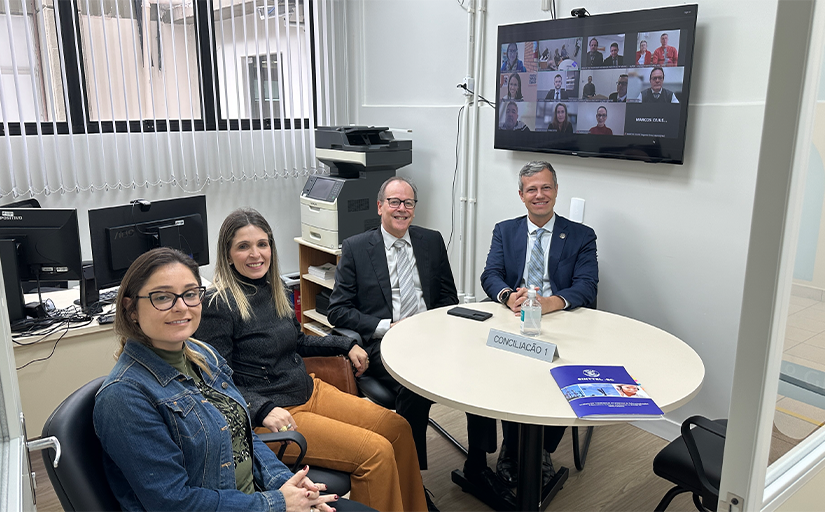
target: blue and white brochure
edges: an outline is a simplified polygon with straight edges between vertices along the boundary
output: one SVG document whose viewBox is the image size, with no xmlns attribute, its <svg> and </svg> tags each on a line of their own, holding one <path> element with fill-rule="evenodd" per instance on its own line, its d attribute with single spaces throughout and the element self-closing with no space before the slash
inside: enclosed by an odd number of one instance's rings
<svg viewBox="0 0 825 512">
<path fill-rule="evenodd" d="M 664 414 L 637 382 L 630 376 L 623 366 L 571 365 L 554 367 L 550 372 L 578 417 L 590 419 L 623 420 L 660 419 Z"/>
</svg>

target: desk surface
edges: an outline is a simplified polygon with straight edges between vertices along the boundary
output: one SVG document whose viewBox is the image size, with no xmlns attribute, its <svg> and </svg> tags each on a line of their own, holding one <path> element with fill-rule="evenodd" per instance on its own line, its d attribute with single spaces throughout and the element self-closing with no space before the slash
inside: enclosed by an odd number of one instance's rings
<svg viewBox="0 0 825 512">
<path fill-rule="evenodd" d="M 493 317 L 483 322 L 447 315 L 448 307 L 432 310 L 404 320 L 388 331 L 382 342 L 381 352 L 387 370 L 400 382 L 410 389 L 437 402 L 471 413 L 523 423 L 549 425 L 596 425 L 608 422 L 577 419 L 548 370 L 555 366 L 570 364 L 623 365 L 666 413 L 685 404 L 699 392 L 704 376 L 704 365 L 694 350 L 675 336 L 645 323 L 615 314 L 583 308 L 552 313 L 542 317 L 542 334 L 537 338 L 558 345 L 559 357 L 552 363 L 486 346 L 487 336 L 491 328 L 518 334 L 520 325 L 519 317 L 497 303 L 476 303 L 462 306 L 494 313 Z"/>
</svg>

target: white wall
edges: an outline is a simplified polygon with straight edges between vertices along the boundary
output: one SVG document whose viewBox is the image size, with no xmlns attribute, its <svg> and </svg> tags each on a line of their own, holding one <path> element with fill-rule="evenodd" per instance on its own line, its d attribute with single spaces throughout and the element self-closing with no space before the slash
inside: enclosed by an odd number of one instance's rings
<svg viewBox="0 0 825 512">
<path fill-rule="evenodd" d="M 586 199 L 585 221 L 598 235 L 600 269 L 599 308 L 646 321 L 680 337 L 697 351 L 706 365 L 706 381 L 697 399 L 667 417 L 677 422 L 696 412 L 713 418 L 727 416 L 737 335 L 767 81 L 766 66 L 755 65 L 756 57 L 720 61 L 720 56 L 748 41 L 746 55 L 770 57 L 776 1 L 735 1 L 721 2 L 699 1 L 697 32 L 684 166 L 493 150 L 492 108 L 481 109 L 477 243 L 475 249 L 476 274 L 471 282 L 478 298 L 484 297 L 477 278 L 483 267 L 495 222 L 526 213 L 517 195 L 517 171 L 528 160 L 545 159 L 553 163 L 559 174 L 558 213 L 566 216 L 571 196 Z M 414 163 L 399 173 L 414 178 L 421 190 L 416 222 L 440 230 L 447 240 L 450 234 L 451 184 L 455 161 L 456 117 L 464 99 L 456 88 L 466 73 L 466 15 L 457 3 L 434 0 L 397 1 L 351 0 L 348 4 L 352 123 L 412 128 Z M 484 37 L 484 72 L 478 82 L 482 96 L 496 97 L 497 25 L 549 19 L 539 0 L 488 0 L 488 16 Z M 600 0 L 586 5 L 592 14 L 663 6 L 660 2 L 640 0 L 617 3 Z M 582 3 L 559 0 L 556 8 L 562 17 Z M 458 267 L 456 249 L 450 251 L 454 272 Z M 675 436 L 674 425 L 659 426 Z"/>
</svg>

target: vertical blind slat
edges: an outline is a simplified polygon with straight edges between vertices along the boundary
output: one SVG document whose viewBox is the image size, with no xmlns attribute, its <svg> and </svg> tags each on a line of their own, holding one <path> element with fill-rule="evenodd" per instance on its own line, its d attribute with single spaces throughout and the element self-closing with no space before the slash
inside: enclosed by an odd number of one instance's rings
<svg viewBox="0 0 825 512">
<path fill-rule="evenodd" d="M 61 167 L 62 160 L 59 145 L 57 122 L 57 115 L 58 109 L 55 101 L 55 97 L 53 87 L 54 82 L 51 71 L 51 57 L 48 51 L 48 44 L 45 37 L 46 23 L 44 12 L 45 8 L 41 0 L 36 0 L 35 5 L 35 11 L 37 18 L 35 25 L 39 25 L 41 30 L 37 30 L 41 37 L 38 38 L 41 48 L 46 49 L 45 60 L 46 91 L 47 93 L 45 98 L 48 103 L 46 109 L 47 114 L 51 119 L 51 123 L 53 132 L 52 141 L 53 150 L 55 159 L 56 174 L 58 185 L 56 192 L 65 192 L 66 190 L 64 185 L 63 174 Z"/>
<path fill-rule="evenodd" d="M 213 94 L 211 98 L 215 115 L 216 128 L 214 131 L 214 144 L 215 142 L 217 168 L 219 172 L 223 167 L 221 148 L 222 133 L 220 129 L 220 116 L 219 99 L 218 94 Z M 209 59 L 207 63 L 213 86 L 216 88 L 220 87 L 215 64 L 217 55 L 213 44 L 209 44 Z M 207 21 L 207 34 L 210 42 L 216 41 L 216 37 L 214 29 L 214 13 L 209 10 L 209 4 L 196 4 L 198 9 L 207 9 L 204 16 Z M 200 92 L 202 99 L 202 114 L 206 111 L 205 104 L 206 100 L 203 83 L 200 81 Z M 207 169 L 205 183 L 209 182 L 211 175 Z M 201 56 L 201 61 L 203 61 L 204 56 Z M 204 136 L 204 140 L 208 139 Z"/>
<path fill-rule="evenodd" d="M 90 165 L 91 170 L 96 168 L 100 170 L 99 174 L 104 178 L 98 182 L 107 183 L 106 177 L 103 171 L 107 166 L 106 161 L 106 151 L 104 142 L 102 122 L 102 111 L 100 105 L 100 89 L 98 85 L 97 66 L 94 49 L 94 43 L 89 44 L 91 67 L 94 89 L 94 96 L 96 108 L 97 121 L 99 133 L 100 160 L 97 166 Z M 91 34 L 93 33 L 91 19 L 91 15 L 87 15 L 87 26 L 88 36 L 91 42 Z M 78 74 L 81 74 L 81 69 L 80 54 L 78 51 Z M 85 0 L 87 13 L 91 13 L 89 0 Z M 92 184 L 92 190 L 96 189 L 103 189 L 104 185 L 96 187 Z M 91 120 L 89 116 L 87 119 Z"/>
<path fill-rule="evenodd" d="M 243 116 L 242 111 L 241 90 L 242 84 L 238 69 L 238 57 L 235 14 L 234 4 L 230 2 L 232 6 L 230 12 L 231 17 L 232 39 L 232 53 L 230 54 L 233 64 L 235 75 L 235 85 L 237 104 L 236 102 L 238 125 L 238 149 L 242 172 L 242 178 L 247 176 L 246 164 L 247 160 L 244 156 L 243 137 L 242 132 L 241 119 Z"/>
<path fill-rule="evenodd" d="M 267 80 L 268 88 L 271 97 L 272 85 L 272 52 L 270 42 L 270 30 L 271 16 L 268 15 L 270 9 L 268 0 L 264 0 L 264 31 L 267 62 Z M 270 124 L 269 134 L 271 139 L 271 149 L 273 160 L 273 177 L 278 177 L 278 153 L 276 148 L 274 110 L 270 97 L 270 103 L 268 108 Z M 278 92 L 278 102 L 279 107 L 282 102 L 280 91 L 280 81 L 275 85 Z M 277 55 L 276 49 L 276 67 L 280 65 L 280 60 Z M 277 9 L 277 0 L 274 0 L 274 8 Z"/>
<path fill-rule="evenodd" d="M 263 175 L 265 178 L 267 168 L 266 164 L 267 160 L 266 149 L 263 126 L 263 106 L 265 99 L 264 94 L 263 81 L 261 75 L 261 55 L 259 47 L 259 43 L 258 24 L 255 18 L 257 12 L 257 0 L 253 0 L 252 6 L 253 8 L 251 16 L 253 25 L 253 31 L 255 43 L 255 56 L 253 61 L 255 66 L 255 76 L 257 84 L 258 103 L 257 108 L 257 119 L 261 122 L 260 139 L 261 152 L 263 168 Z M 264 19 L 266 19 L 266 10 L 264 10 Z M 257 168 L 254 176 L 258 177 Z M 251 111 L 249 116 L 252 117 Z"/>
<path fill-rule="evenodd" d="M 172 85 L 174 89 L 177 100 L 176 107 L 178 115 L 179 130 L 178 135 L 178 140 L 181 160 L 180 173 L 183 179 L 183 183 L 178 182 L 179 185 L 186 185 L 188 179 L 186 165 L 185 166 L 186 159 L 183 141 L 184 136 L 183 131 L 183 122 L 179 81 L 180 73 L 178 67 L 178 63 L 176 41 L 176 36 L 174 28 L 175 23 L 174 10 L 172 0 L 168 0 L 170 23 L 170 34 L 169 38 L 171 41 L 173 61 L 174 81 Z"/>
<path fill-rule="evenodd" d="M 69 107 L 69 100 L 67 84 L 67 77 L 66 73 L 67 67 L 64 51 L 62 32 L 61 10 L 57 5 L 52 4 L 55 17 L 55 24 L 57 36 L 57 43 L 60 65 L 60 74 L 63 86 L 62 88 L 69 135 L 69 147 L 73 166 L 71 174 L 74 183 L 71 190 L 77 192 L 81 191 L 78 175 L 78 170 L 82 167 L 79 165 L 77 151 L 75 145 L 74 123 L 71 109 Z M 88 135 L 86 135 L 86 141 L 88 144 Z M 55 144 L 59 144 L 56 139 Z"/>
<path fill-rule="evenodd" d="M 228 86 L 225 85 L 219 89 L 223 91 L 223 108 L 219 113 L 219 119 L 224 118 L 227 120 L 227 135 L 226 137 L 228 150 L 229 168 L 231 178 L 234 161 L 232 146 L 232 134 L 229 111 L 230 109 Z M 224 27 L 225 21 L 223 15 L 223 5 L 222 0 L 218 0 L 219 13 L 219 17 L 221 36 L 221 52 L 220 57 L 222 65 L 224 79 L 224 83 L 228 83 L 229 79 L 226 63 L 226 55 L 227 47 Z M 220 171 L 220 179 L 224 180 L 223 170 Z M 210 14 L 210 19 L 214 18 Z"/>
<path fill-rule="evenodd" d="M 115 16 L 114 20 L 118 37 L 118 44 L 119 54 L 117 57 L 119 61 L 122 83 L 124 109 L 126 116 L 126 127 L 128 147 L 128 161 L 127 165 L 119 166 L 125 170 L 126 174 L 125 180 L 120 176 L 118 176 L 118 188 L 129 187 L 134 183 L 134 173 L 133 169 L 136 164 L 134 157 L 133 144 L 129 120 L 131 119 L 129 112 L 129 96 L 127 92 L 127 79 L 125 69 L 125 56 L 123 50 L 123 40 L 121 28 L 121 20 L 119 11 L 118 2 L 115 2 Z M 106 46 L 107 66 L 109 66 L 108 43 L 108 38 L 106 38 Z M 117 120 L 115 115 L 114 100 L 112 99 L 113 122 Z M 101 16 L 105 27 L 106 20 L 105 16 Z M 112 76 L 110 68 L 109 76 Z M 114 98 L 113 92 L 111 97 Z"/>
<path fill-rule="evenodd" d="M 302 60 L 302 68 L 305 78 L 307 97 L 307 112 L 313 112 L 315 107 L 313 97 L 310 90 L 312 83 L 311 78 L 312 46 L 310 36 L 309 24 L 311 19 L 309 12 L 309 2 L 304 0 L 303 5 L 304 33 L 305 46 L 307 50 L 307 54 L 306 59 Z M 314 116 L 308 114 L 306 117 L 309 121 L 309 125 L 307 130 L 308 134 L 309 146 L 307 155 L 308 161 L 307 167 L 313 174 L 317 169 L 314 157 L 315 139 L 315 131 Z M 306 90 L 302 86 L 302 94 Z"/>
<path fill-rule="evenodd" d="M 135 80 L 136 98 L 138 113 L 138 119 L 144 119 L 142 91 L 142 82 L 140 70 L 138 66 L 138 42 L 140 38 L 138 18 L 141 14 L 135 12 L 133 1 L 129 1 L 129 10 L 130 28 L 129 32 L 132 42 L 131 46 Z M 146 140 L 146 135 L 144 132 L 142 123 L 138 123 L 140 136 L 141 154 L 141 164 L 137 169 L 146 169 L 147 165 Z M 147 184 L 147 178 L 144 170 L 140 175 L 143 183 L 139 183 L 136 172 L 133 175 L 132 189 L 136 186 Z M 123 60 L 125 58 L 121 48 L 121 54 Z M 127 125 L 132 120 L 127 117 Z M 124 77 L 124 95 L 126 90 Z M 116 3 L 116 7 L 119 15 L 119 8 Z M 128 102 L 128 97 L 123 100 Z M 142 61 L 142 52 L 141 54 L 141 63 Z"/>
<path fill-rule="evenodd" d="M 7 106 L 8 98 L 4 89 L 3 82 L 4 81 L 0 80 L 0 114 L 2 114 L 2 121 L 4 132 L 4 139 L 6 143 L 6 156 L 9 172 L 11 189 L 7 192 L 0 187 L 0 194 L 5 195 L 11 194 L 17 198 L 17 188 L 16 174 L 14 171 L 14 162 L 12 152 L 11 136 L 9 130 L 8 115 Z M 8 38 L 11 39 L 11 33 Z"/>
<path fill-rule="evenodd" d="M 281 127 L 279 135 L 282 153 L 283 167 L 283 178 L 289 177 L 288 152 L 286 142 L 286 135 L 285 128 L 287 120 L 286 113 L 286 101 L 283 100 L 279 102 L 279 113 L 281 121 Z M 279 91 L 284 91 L 284 96 L 286 97 L 284 86 L 284 62 L 281 44 L 282 38 L 281 38 L 279 17 L 276 16 L 274 20 L 277 61 L 276 71 L 278 76 L 278 87 Z M 275 7 L 277 8 L 277 1 Z"/>
<path fill-rule="evenodd" d="M 185 4 L 181 4 L 182 14 L 182 32 L 184 43 L 185 66 L 186 72 L 186 85 L 187 83 L 186 95 L 189 96 L 190 120 L 192 124 L 192 128 L 190 132 L 192 143 L 192 160 L 194 167 L 194 178 L 196 186 L 200 187 L 200 182 L 198 158 L 196 146 L 195 133 L 195 123 L 194 102 L 191 97 L 192 87 L 191 71 L 187 24 L 186 8 Z M 194 14 L 194 3 L 192 8 Z M 181 143 L 183 138 L 181 135 Z M 172 26 L 174 29 L 174 22 Z"/>
<path fill-rule="evenodd" d="M 242 72 L 245 79 L 243 83 L 246 87 L 244 87 L 245 92 L 251 90 L 250 83 L 248 55 L 249 57 L 249 37 L 247 27 L 247 20 L 249 16 L 245 14 L 242 16 L 243 36 L 244 43 L 243 48 L 245 58 Z M 249 157 L 252 172 L 251 175 L 254 176 L 258 173 L 255 164 L 255 146 L 253 129 L 248 130 L 248 137 L 250 148 Z M 252 123 L 251 119 L 252 115 L 252 101 L 251 94 L 246 94 L 246 108 L 245 117 L 250 118 L 250 126 Z M 236 61 L 240 60 L 236 52 L 235 57 Z M 245 5 L 242 4 L 244 8 L 245 13 Z M 239 83 L 238 88 L 242 86 Z"/>
<path fill-rule="evenodd" d="M 301 40 L 300 13 L 297 0 L 295 0 L 294 10 L 295 16 L 295 38 L 297 49 L 297 55 L 298 69 L 296 73 L 298 85 L 298 111 L 295 117 L 296 121 L 303 118 L 303 112 L 304 108 L 303 101 L 303 56 Z M 307 162 L 306 131 L 303 126 L 299 134 L 300 148 L 300 168 L 303 175 L 308 175 Z M 287 14 L 287 22 L 289 19 L 289 14 Z M 287 8 L 290 2 L 287 0 Z"/>
<path fill-rule="evenodd" d="M 35 119 L 40 166 L 42 190 L 47 196 L 51 192 L 46 167 L 46 161 L 41 122 L 44 118 L 41 111 L 41 89 L 37 86 L 36 65 L 32 37 L 32 27 L 29 19 L 27 5 L 27 0 L 23 0 L 21 4 L 27 55 L 29 60 L 30 70 L 29 74 L 34 101 Z"/>
<path fill-rule="evenodd" d="M 101 9 L 100 24 L 101 24 L 103 39 L 103 49 L 105 64 L 106 78 L 112 77 L 112 71 L 109 56 L 105 12 L 103 0 L 99 0 Z M 111 121 L 114 127 L 116 120 L 114 102 L 114 96 L 111 78 L 105 80 L 108 92 L 109 105 L 111 113 Z M 114 160 L 117 168 L 121 162 L 119 146 L 117 138 L 113 138 Z M 116 174 L 114 186 L 121 189 L 121 183 L 120 176 Z M 104 118 L 102 110 L 99 110 L 98 115 L 101 122 Z M 90 30 L 89 40 L 92 47 L 92 31 Z M 105 179 L 107 183 L 104 190 L 108 187 L 108 175 Z M 99 88 L 97 92 L 97 98 L 101 97 Z M 104 165 L 104 169 L 109 167 Z M 89 17 L 91 21 L 91 12 Z M 103 138 L 103 132 L 100 137 Z"/>
<path fill-rule="evenodd" d="M 32 190 L 32 185 L 30 171 L 30 165 L 28 155 L 28 146 L 25 127 L 24 124 L 25 120 L 24 107 L 23 109 L 21 87 L 19 83 L 19 75 L 16 55 L 16 51 L 11 51 L 10 55 L 12 63 L 12 77 L 16 92 L 16 100 L 18 112 L 18 118 L 20 122 L 21 130 L 21 140 L 23 151 L 23 156 L 25 173 L 27 189 Z M 5 19 L 10 42 L 15 39 L 12 34 L 14 34 L 10 4 L 9 0 L 5 0 Z M 14 190 L 16 196 L 18 194 L 17 187 Z M 14 173 L 14 167 L 12 167 L 12 173 Z"/>
</svg>

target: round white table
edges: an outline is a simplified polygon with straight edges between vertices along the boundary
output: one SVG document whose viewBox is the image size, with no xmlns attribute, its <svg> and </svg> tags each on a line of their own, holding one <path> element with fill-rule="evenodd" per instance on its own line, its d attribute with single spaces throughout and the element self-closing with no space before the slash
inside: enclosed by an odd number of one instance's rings
<svg viewBox="0 0 825 512">
<path fill-rule="evenodd" d="M 584 308 L 547 314 L 542 317 L 542 333 L 537 339 L 557 344 L 559 357 L 552 363 L 487 346 L 487 337 L 491 328 L 519 334 L 520 318 L 500 304 L 485 302 L 461 306 L 493 313 L 493 317 L 484 322 L 448 315 L 449 306 L 418 314 L 399 323 L 387 332 L 381 344 L 383 362 L 390 374 L 406 387 L 436 402 L 482 416 L 507 420 L 523 424 L 521 434 L 529 436 L 539 447 L 530 447 L 535 456 L 533 461 L 519 460 L 527 475 L 537 471 L 538 479 L 520 478 L 518 498 L 520 510 L 536 510 L 540 507 L 541 425 L 577 426 L 605 425 L 607 421 L 578 419 L 549 372 L 553 366 L 572 364 L 622 365 L 641 385 L 663 411 L 668 412 L 685 404 L 698 393 L 704 378 L 704 365 L 694 350 L 678 338 L 651 325 L 612 313 Z"/>
</svg>

